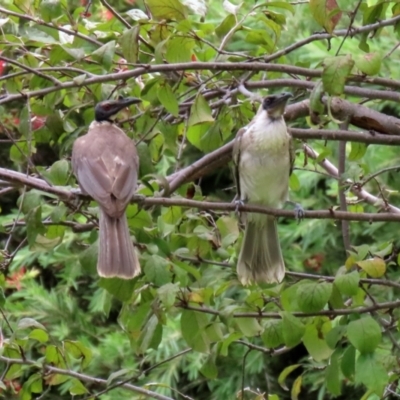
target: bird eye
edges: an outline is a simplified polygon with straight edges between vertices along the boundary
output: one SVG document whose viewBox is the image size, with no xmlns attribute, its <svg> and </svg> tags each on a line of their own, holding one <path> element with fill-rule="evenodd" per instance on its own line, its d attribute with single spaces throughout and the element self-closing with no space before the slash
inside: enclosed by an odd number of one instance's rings
<svg viewBox="0 0 400 400">
<path fill-rule="evenodd" d="M 108 110 L 111 108 L 111 104 L 109 103 L 104 103 L 102 106 L 103 109 L 107 111 Z"/>
</svg>

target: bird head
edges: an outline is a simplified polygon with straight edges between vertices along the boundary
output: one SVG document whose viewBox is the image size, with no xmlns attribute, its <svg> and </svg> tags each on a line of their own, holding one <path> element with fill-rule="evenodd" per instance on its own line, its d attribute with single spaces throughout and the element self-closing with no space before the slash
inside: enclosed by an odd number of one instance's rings
<svg viewBox="0 0 400 400">
<path fill-rule="evenodd" d="M 141 100 L 137 98 L 131 97 L 126 98 L 120 98 L 116 100 L 106 100 L 98 103 L 95 108 L 95 119 L 97 122 L 106 121 L 110 121 L 110 117 L 114 116 L 116 114 L 121 110 L 126 107 L 132 104 L 136 104 L 141 102 Z"/>
<path fill-rule="evenodd" d="M 285 92 L 278 94 L 265 97 L 262 103 L 262 108 L 267 112 L 269 117 L 273 119 L 279 118 L 283 115 L 285 108 L 287 102 L 289 98 L 293 97 L 292 93 Z"/>
</svg>

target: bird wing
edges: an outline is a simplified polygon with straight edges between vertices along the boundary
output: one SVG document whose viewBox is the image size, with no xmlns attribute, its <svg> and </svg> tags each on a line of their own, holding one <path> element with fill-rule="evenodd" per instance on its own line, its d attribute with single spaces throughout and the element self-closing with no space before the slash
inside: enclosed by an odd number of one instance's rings
<svg viewBox="0 0 400 400">
<path fill-rule="evenodd" d="M 292 173 L 294 168 L 295 158 L 295 150 L 292 136 L 288 130 L 287 132 L 290 138 L 289 141 L 289 154 L 290 164 L 289 177 Z"/>
<path fill-rule="evenodd" d="M 238 200 L 242 199 L 241 198 L 240 177 L 240 173 L 239 169 L 241 152 L 241 142 L 243 135 L 248 127 L 240 128 L 236 135 L 233 145 L 233 151 L 232 155 L 234 164 L 234 178 L 236 183 L 237 199 Z"/>
<path fill-rule="evenodd" d="M 72 161 L 73 168 L 82 190 L 96 200 L 110 216 L 118 216 L 122 214 L 134 193 L 136 188 L 137 182 L 138 159 L 134 145 L 130 140 L 119 146 L 117 136 L 113 148 L 119 147 L 119 151 L 111 151 L 112 147 L 88 147 L 86 142 L 87 138 L 82 137 L 75 142 Z"/>
</svg>

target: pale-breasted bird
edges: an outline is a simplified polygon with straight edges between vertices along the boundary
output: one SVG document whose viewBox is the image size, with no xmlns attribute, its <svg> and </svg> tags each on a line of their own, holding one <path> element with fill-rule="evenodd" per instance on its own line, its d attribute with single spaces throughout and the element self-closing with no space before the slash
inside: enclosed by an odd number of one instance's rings
<svg viewBox="0 0 400 400">
<path fill-rule="evenodd" d="M 280 93 L 282 94 L 267 96 L 263 101 L 258 112 L 249 124 L 238 131 L 234 144 L 233 155 L 235 166 L 235 175 L 239 202 L 275 208 L 281 208 L 288 198 L 289 178 L 291 173 L 294 159 L 291 143 L 291 137 L 287 130 L 283 116 L 288 99 L 293 96 L 289 93 Z M 252 282 L 281 282 L 285 274 L 285 267 L 278 236 L 276 220 L 274 216 L 252 213 L 248 213 L 243 216 L 245 227 L 245 231 L 237 266 L 238 277 L 242 284 L 246 285 Z"/>
<path fill-rule="evenodd" d="M 103 277 L 117 277 L 129 280 L 140 273 L 140 265 L 131 240 L 125 210 L 136 189 L 139 164 L 136 148 L 133 142 L 110 118 L 124 108 L 132 104 L 138 103 L 142 100 L 135 98 L 126 98 L 115 100 L 108 100 L 98 103 L 95 108 L 95 120 L 91 123 L 87 134 L 77 139 L 74 143 L 72 153 L 72 167 L 82 192 L 91 196 L 99 205 L 99 250 L 97 268 L 99 275 Z"/>
</svg>

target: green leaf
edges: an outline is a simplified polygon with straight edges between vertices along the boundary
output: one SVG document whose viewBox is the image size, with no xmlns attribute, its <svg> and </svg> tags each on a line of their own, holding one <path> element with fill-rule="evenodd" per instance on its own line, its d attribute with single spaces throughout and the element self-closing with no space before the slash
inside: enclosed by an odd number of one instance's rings
<svg viewBox="0 0 400 400">
<path fill-rule="evenodd" d="M 347 56 L 343 56 L 329 57 L 324 59 L 323 65 L 323 69 L 322 80 L 325 91 L 332 95 L 340 95 L 343 93 L 346 80 L 350 73 L 354 64 L 351 55 L 345 55 Z"/>
<path fill-rule="evenodd" d="M 70 394 L 74 396 L 77 395 L 81 395 L 87 393 L 88 393 L 88 391 L 84 385 L 77 379 L 76 378 L 72 378 L 70 382 L 70 385 L 69 390 Z"/>
<path fill-rule="evenodd" d="M 33 339 L 39 341 L 40 343 L 44 343 L 48 342 L 49 338 L 49 336 L 45 330 L 41 329 L 34 329 L 30 332 L 29 337 L 31 339 Z"/>
<path fill-rule="evenodd" d="M 306 283 L 298 287 L 297 294 L 297 300 L 301 311 L 313 313 L 319 311 L 324 308 L 328 301 L 331 295 L 332 291 L 332 283 L 322 282 L 317 282 L 312 282 Z"/>
<path fill-rule="evenodd" d="M 368 354 L 361 354 L 358 358 L 356 362 L 355 373 L 355 379 L 356 383 L 360 383 L 364 384 L 367 388 L 374 391 L 378 396 L 382 396 L 385 388 L 389 381 L 389 375 L 387 371 L 383 367 L 382 363 L 377 360 L 374 353 Z"/>
<path fill-rule="evenodd" d="M 293 347 L 301 342 L 301 340 L 305 331 L 305 327 L 301 321 L 297 318 L 287 312 L 282 312 L 282 322 L 283 336 L 286 346 Z"/>
<path fill-rule="evenodd" d="M 369 275 L 373 278 L 379 278 L 383 276 L 385 274 L 386 270 L 386 264 L 384 260 L 379 257 L 375 257 L 367 260 L 359 261 L 356 264 L 362 269 Z"/>
<path fill-rule="evenodd" d="M 349 161 L 355 161 L 359 160 L 365 155 L 367 148 L 366 144 L 362 143 L 355 142 L 351 142 L 351 150 L 349 155 L 348 158 Z"/>
<path fill-rule="evenodd" d="M 283 329 L 283 325 L 282 320 L 270 320 L 265 323 L 264 330 L 261 336 L 263 342 L 267 348 L 274 348 L 284 344 Z"/>
<path fill-rule="evenodd" d="M 342 357 L 341 364 L 341 370 L 344 376 L 349 379 L 352 380 L 354 376 L 355 372 L 355 371 L 356 350 L 353 346 L 349 345 L 344 352 Z"/>
<path fill-rule="evenodd" d="M 42 0 L 40 4 L 40 11 L 42 19 L 46 22 L 50 22 L 54 19 L 60 17 L 63 13 L 60 1 L 58 0 Z"/>
<path fill-rule="evenodd" d="M 138 39 L 139 40 L 140 25 L 136 25 L 130 29 L 125 31 L 121 37 L 120 41 L 122 53 L 124 57 L 128 62 L 133 63 L 137 63 L 138 59 L 139 47 Z"/>
<path fill-rule="evenodd" d="M 171 308 L 174 304 L 176 299 L 176 295 L 177 295 L 180 289 L 178 284 L 168 283 L 164 285 L 157 289 L 157 293 L 160 299 L 163 304 L 167 309 Z"/>
<path fill-rule="evenodd" d="M 323 360 L 328 359 L 332 354 L 334 350 L 330 348 L 317 328 L 314 324 L 306 326 L 305 333 L 303 337 L 303 341 L 304 345 L 309 353 L 311 357 L 313 357 L 315 361 L 319 362 Z"/>
<path fill-rule="evenodd" d="M 341 275 L 336 276 L 334 282 L 336 286 L 343 295 L 351 296 L 356 295 L 359 287 L 360 277 L 358 271 L 354 271 L 352 272 L 347 274 Z"/>
<path fill-rule="evenodd" d="M 195 45 L 195 41 L 193 39 L 185 37 L 173 37 L 169 39 L 166 45 L 166 50 L 165 57 L 168 62 L 173 63 L 189 62 L 191 59 L 192 51 Z"/>
<path fill-rule="evenodd" d="M 289 390 L 289 389 L 286 385 L 285 381 L 287 377 L 290 373 L 302 365 L 300 364 L 295 364 L 285 368 L 280 374 L 278 378 L 278 382 L 281 387 L 285 390 Z"/>
<path fill-rule="evenodd" d="M 290 175 L 289 182 L 289 186 L 292 191 L 299 191 L 301 187 L 300 181 L 296 173 L 294 172 Z"/>
<path fill-rule="evenodd" d="M 121 301 L 127 301 L 131 298 L 136 279 L 129 280 L 117 278 L 100 278 L 98 283 L 99 287 L 101 287 L 105 289 L 111 294 Z"/>
<path fill-rule="evenodd" d="M 114 40 L 110 40 L 112 41 L 109 41 L 91 54 L 94 60 L 95 60 L 101 63 L 107 70 L 111 67 L 115 51 L 116 42 Z"/>
<path fill-rule="evenodd" d="M 382 336 L 380 327 L 378 323 L 371 317 L 368 316 L 363 318 L 350 322 L 347 329 L 347 335 L 350 342 L 354 347 L 362 353 L 370 353 L 374 351 L 381 341 Z"/>
<path fill-rule="evenodd" d="M 154 19 L 159 20 L 175 20 L 179 21 L 187 18 L 187 11 L 185 7 L 181 3 L 179 0 L 144 0 L 151 13 Z"/>
<path fill-rule="evenodd" d="M 161 286 L 170 282 L 171 282 L 171 276 L 170 263 L 163 257 L 154 254 L 148 257 L 144 266 L 144 271 L 146 276 L 149 281 L 158 286 Z"/>
<path fill-rule="evenodd" d="M 328 33 L 332 33 L 340 19 L 341 19 L 342 13 L 339 8 L 336 0 L 310 0 L 309 5 L 311 13 L 316 21 L 323 27 L 327 30 Z"/>
<path fill-rule="evenodd" d="M 162 337 L 162 326 L 159 322 L 157 316 L 153 314 L 144 326 L 138 341 L 138 353 L 141 354 L 145 353 L 147 350 L 151 348 L 155 350 L 157 349 L 161 341 Z"/>
<path fill-rule="evenodd" d="M 207 102 L 202 95 L 199 94 L 196 98 L 194 103 L 191 108 L 190 117 L 189 116 L 188 126 L 192 126 L 206 122 L 213 122 L 214 120 L 211 114 L 211 110 Z"/>
<path fill-rule="evenodd" d="M 233 14 L 229 14 L 220 24 L 215 30 L 215 32 L 218 38 L 221 39 L 234 27 L 236 23 L 236 19 L 234 15 Z"/>
<path fill-rule="evenodd" d="M 206 377 L 208 379 L 213 380 L 217 378 L 218 376 L 218 371 L 217 367 L 215 363 L 215 357 L 212 355 L 210 355 L 202 366 L 200 370 L 200 373 Z"/>
<path fill-rule="evenodd" d="M 239 329 L 246 337 L 250 337 L 259 335 L 261 333 L 262 329 L 256 318 L 235 318 L 236 325 L 237 325 Z"/>
<path fill-rule="evenodd" d="M 160 102 L 165 108 L 168 112 L 177 117 L 179 114 L 179 105 L 175 94 L 172 90 L 169 84 L 165 82 L 164 84 L 160 84 L 158 92 L 157 91 L 158 98 Z"/>
<path fill-rule="evenodd" d="M 81 366 L 84 370 L 87 367 L 92 359 L 92 351 L 88 348 L 78 341 L 73 341 L 68 340 L 64 341 L 64 347 L 66 352 L 70 355 L 76 359 L 82 360 L 81 361 Z"/>
<path fill-rule="evenodd" d="M 69 164 L 67 160 L 59 160 L 54 163 L 46 174 L 46 176 L 51 182 L 53 184 L 57 186 L 62 186 L 66 185 L 68 180 L 70 171 L 69 170 Z"/>
<path fill-rule="evenodd" d="M 358 69 L 363 73 L 367 75 L 374 75 L 378 74 L 381 68 L 382 57 L 377 53 L 369 53 L 367 54 L 359 55 L 355 57 L 355 64 Z"/>
<path fill-rule="evenodd" d="M 298 400 L 298 395 L 300 394 L 302 381 L 302 375 L 299 375 L 295 380 L 292 386 L 291 393 L 291 399 L 294 400 Z"/>
<path fill-rule="evenodd" d="M 210 341 L 206 333 L 205 329 L 209 322 L 209 318 L 206 314 L 189 310 L 183 310 L 181 317 L 181 327 L 182 335 L 185 340 L 191 348 L 192 348 L 196 351 L 205 353 L 209 351 Z"/>
<path fill-rule="evenodd" d="M 328 365 L 326 369 L 325 377 L 325 381 L 327 386 L 328 391 L 335 396 L 339 396 L 341 393 L 340 369 L 339 367 L 338 352 L 334 352 L 331 357 Z"/>
<path fill-rule="evenodd" d="M 281 1 L 270 1 L 272 2 L 268 2 L 265 4 L 269 9 L 269 7 L 278 8 L 284 9 L 290 11 L 294 16 L 295 12 L 295 9 L 293 5 L 289 3 Z"/>
</svg>

